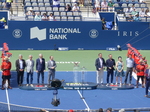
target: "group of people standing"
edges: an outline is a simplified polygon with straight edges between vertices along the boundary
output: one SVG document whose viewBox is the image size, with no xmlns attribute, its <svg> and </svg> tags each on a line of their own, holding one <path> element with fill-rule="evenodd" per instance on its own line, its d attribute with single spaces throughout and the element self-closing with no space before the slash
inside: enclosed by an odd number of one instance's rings
<svg viewBox="0 0 150 112">
<path fill-rule="evenodd" d="M 116 63 L 114 59 L 113 59 L 111 54 L 108 55 L 109 59 L 105 60 L 102 56 L 102 53 L 100 53 L 99 52 L 98 57 L 95 62 L 95 64 L 97 72 L 97 82 L 98 86 L 101 85 L 103 85 L 103 73 L 106 66 L 107 76 L 106 80 L 107 82 L 106 86 L 110 85 L 114 85 L 113 83 L 114 74 L 115 72 L 116 79 L 116 83 L 115 85 L 118 85 L 118 78 L 120 79 L 120 83 L 119 85 L 122 86 L 122 84 L 125 85 L 127 85 L 128 75 L 129 77 L 129 86 L 131 85 L 132 81 L 132 73 L 135 72 L 137 76 L 137 81 L 136 85 L 137 89 L 139 85 L 139 80 L 141 77 L 142 83 L 142 84 L 143 89 L 146 83 L 146 96 L 148 96 L 148 90 L 150 83 L 150 71 L 146 60 L 140 60 L 138 65 L 135 62 L 133 58 L 132 60 L 132 56 L 133 55 L 129 54 L 126 60 L 126 65 L 127 67 L 126 74 L 125 74 L 123 68 L 124 70 L 124 64 L 121 56 L 118 57 L 118 61 Z M 125 79 L 123 84 L 122 82 L 122 77 L 124 77 L 125 76 Z M 110 81 L 112 83 L 109 83 L 109 79 Z M 111 79 L 109 78 L 111 75 Z"/>
<path fill-rule="evenodd" d="M 120 57 L 119 55 L 118 60 L 116 63 L 115 61 L 112 57 L 112 55 L 110 54 L 108 55 L 109 59 L 108 58 L 105 63 L 105 59 L 102 57 L 102 53 L 100 53 L 99 52 L 98 57 L 95 62 L 95 64 L 97 72 L 97 84 L 100 85 L 102 84 L 103 86 L 103 74 L 105 73 L 103 73 L 106 66 L 107 74 L 106 82 L 107 80 L 107 85 L 109 85 L 109 80 L 111 83 L 111 85 L 113 85 L 114 71 L 116 66 L 116 73 L 115 71 L 116 80 L 116 84 L 118 84 L 118 77 L 120 77 L 120 86 L 122 83 L 122 78 L 124 75 L 123 69 L 124 65 L 122 59 L 121 55 Z M 111 79 L 108 78 L 111 76 Z"/>
<path fill-rule="evenodd" d="M 34 65 L 36 66 L 37 78 L 37 87 L 43 87 L 44 85 L 44 72 L 46 68 L 45 61 L 45 59 L 44 59 L 42 54 L 39 54 L 39 58 L 37 60 L 36 58 L 36 63 L 34 62 L 33 57 L 32 55 L 29 55 L 29 59 L 25 60 L 27 61 L 24 60 L 22 55 L 20 53 L 19 58 L 20 59 L 17 59 L 15 64 L 17 73 L 17 80 L 18 86 L 22 86 L 23 82 L 24 74 L 25 69 L 27 73 L 27 77 L 26 79 L 27 83 L 26 86 L 30 86 L 33 87 L 33 79 Z M 6 89 L 4 87 L 5 82 L 8 81 L 8 88 L 11 89 L 13 88 L 10 85 L 10 80 L 11 76 L 10 72 L 11 68 L 11 62 L 10 62 L 8 57 L 6 55 L 3 61 L 1 66 L 2 74 L 2 80 L 3 78 L 2 85 L 2 90 Z M 49 71 L 48 74 L 48 84 L 50 87 L 50 81 L 54 79 L 55 77 L 55 68 L 57 67 L 55 61 L 53 60 L 53 56 L 48 57 L 51 59 L 47 62 L 47 67 Z M 40 75 L 42 80 L 40 84 Z"/>
</svg>

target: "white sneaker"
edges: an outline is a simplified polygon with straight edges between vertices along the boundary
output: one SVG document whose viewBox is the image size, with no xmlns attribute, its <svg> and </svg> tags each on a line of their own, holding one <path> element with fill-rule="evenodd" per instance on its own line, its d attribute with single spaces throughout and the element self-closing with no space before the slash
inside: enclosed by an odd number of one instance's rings
<svg viewBox="0 0 150 112">
<path fill-rule="evenodd" d="M 109 83 L 107 83 L 106 86 L 109 86 Z"/>
<path fill-rule="evenodd" d="M 118 85 L 118 83 L 117 83 L 114 85 Z"/>
<path fill-rule="evenodd" d="M 122 86 L 122 83 L 120 83 L 120 86 Z"/>
<path fill-rule="evenodd" d="M 130 86 L 131 86 L 130 82 L 129 85 Z"/>
<path fill-rule="evenodd" d="M 33 87 L 33 84 L 30 84 L 31 87 Z"/>
<path fill-rule="evenodd" d="M 26 86 L 29 86 L 29 84 L 26 84 Z"/>
<path fill-rule="evenodd" d="M 114 85 L 112 82 L 111 85 Z"/>
</svg>

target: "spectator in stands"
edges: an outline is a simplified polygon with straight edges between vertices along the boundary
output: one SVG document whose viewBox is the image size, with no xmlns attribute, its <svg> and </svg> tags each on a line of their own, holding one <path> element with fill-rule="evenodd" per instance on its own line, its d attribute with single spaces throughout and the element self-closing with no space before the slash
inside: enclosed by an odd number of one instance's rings
<svg viewBox="0 0 150 112">
<path fill-rule="evenodd" d="M 127 17 L 127 21 L 129 22 L 133 22 L 133 19 L 132 14 L 129 14 L 129 17 Z"/>
<path fill-rule="evenodd" d="M 79 4 L 81 5 L 78 5 L 83 7 L 84 5 L 84 0 L 79 0 Z"/>
<path fill-rule="evenodd" d="M 50 13 L 49 18 L 48 16 L 49 21 L 54 21 L 54 17 L 53 13 Z"/>
<path fill-rule="evenodd" d="M 70 5 L 68 3 L 65 8 L 65 11 L 71 11 L 72 9 Z"/>
<path fill-rule="evenodd" d="M 35 16 L 34 21 L 41 21 L 42 20 L 41 16 L 39 12 L 37 12 Z"/>
<path fill-rule="evenodd" d="M 29 10 L 26 14 L 26 15 L 31 16 L 33 16 L 35 14 L 31 6 Z"/>
<path fill-rule="evenodd" d="M 114 11 L 114 3 L 110 0 L 109 0 L 108 5 L 108 11 Z"/>
<path fill-rule="evenodd" d="M 14 0 L 6 0 L 6 7 L 10 12 L 11 10 L 11 14 L 13 14 L 13 12 L 11 4 L 13 1 Z"/>
<path fill-rule="evenodd" d="M 135 8 L 135 5 L 132 5 L 131 10 L 132 8 L 132 12 Z"/>
<path fill-rule="evenodd" d="M 133 9 L 133 11 L 131 13 L 133 17 L 139 13 L 135 10 L 137 9 Z"/>
<path fill-rule="evenodd" d="M 102 30 L 105 30 L 106 28 L 106 23 L 105 18 L 102 18 L 101 22 L 102 20 Z"/>
<path fill-rule="evenodd" d="M 136 14 L 133 18 L 134 21 L 137 22 L 141 21 L 141 17 L 140 19 L 139 14 Z"/>
<path fill-rule="evenodd" d="M 29 10 L 28 12 L 27 10 L 26 17 L 24 18 L 28 19 L 28 16 L 34 16 L 35 14 L 32 8 L 32 6 Z"/>
<path fill-rule="evenodd" d="M 76 2 L 72 9 L 72 11 L 79 11 L 80 10 L 79 6 L 77 6 Z"/>
<path fill-rule="evenodd" d="M 103 0 L 103 2 L 101 2 L 101 11 L 107 11 L 108 6 L 108 2 L 107 4 L 106 0 Z"/>
<path fill-rule="evenodd" d="M 60 0 L 53 0 L 53 7 L 60 7 Z"/>
<path fill-rule="evenodd" d="M 48 21 L 48 17 L 45 12 L 44 14 L 43 12 L 42 21 Z"/>
<path fill-rule="evenodd" d="M 125 12 L 127 13 L 131 13 L 132 12 L 132 8 L 128 7 Z"/>
<path fill-rule="evenodd" d="M 140 18 L 141 17 L 145 17 L 145 12 L 143 7 L 139 13 Z"/>
<path fill-rule="evenodd" d="M 104 112 L 102 108 L 99 108 L 98 112 Z"/>
<path fill-rule="evenodd" d="M 95 0 L 95 7 L 96 11 L 99 11 L 100 9 L 100 0 Z"/>
<path fill-rule="evenodd" d="M 150 12 L 148 8 L 145 10 L 145 15 L 146 17 L 150 17 Z"/>
</svg>

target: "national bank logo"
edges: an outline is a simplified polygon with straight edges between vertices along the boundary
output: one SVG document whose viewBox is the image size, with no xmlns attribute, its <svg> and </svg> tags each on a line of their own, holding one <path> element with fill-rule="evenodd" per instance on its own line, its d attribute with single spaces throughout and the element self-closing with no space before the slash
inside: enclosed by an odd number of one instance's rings
<svg viewBox="0 0 150 112">
<path fill-rule="evenodd" d="M 36 38 L 40 41 L 47 39 L 46 38 L 46 28 L 42 29 L 40 29 L 37 27 L 34 27 L 30 28 L 30 39 L 32 39 Z"/>
</svg>

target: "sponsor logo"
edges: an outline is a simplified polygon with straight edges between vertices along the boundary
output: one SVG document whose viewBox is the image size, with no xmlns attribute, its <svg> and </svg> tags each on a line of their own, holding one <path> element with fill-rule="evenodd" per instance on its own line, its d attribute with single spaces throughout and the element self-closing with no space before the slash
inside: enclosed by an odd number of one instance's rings
<svg viewBox="0 0 150 112">
<path fill-rule="evenodd" d="M 22 35 L 22 31 L 19 29 L 15 29 L 12 33 L 12 35 L 16 38 L 20 38 Z"/>
<path fill-rule="evenodd" d="M 96 29 L 93 29 L 89 31 L 89 35 L 91 38 L 95 38 L 98 37 L 99 33 Z"/>
<path fill-rule="evenodd" d="M 32 27 L 34 28 L 30 28 L 30 39 L 32 39 L 36 38 L 40 41 L 47 39 L 46 38 L 46 28 L 42 29 L 40 29 L 37 27 Z"/>
</svg>

